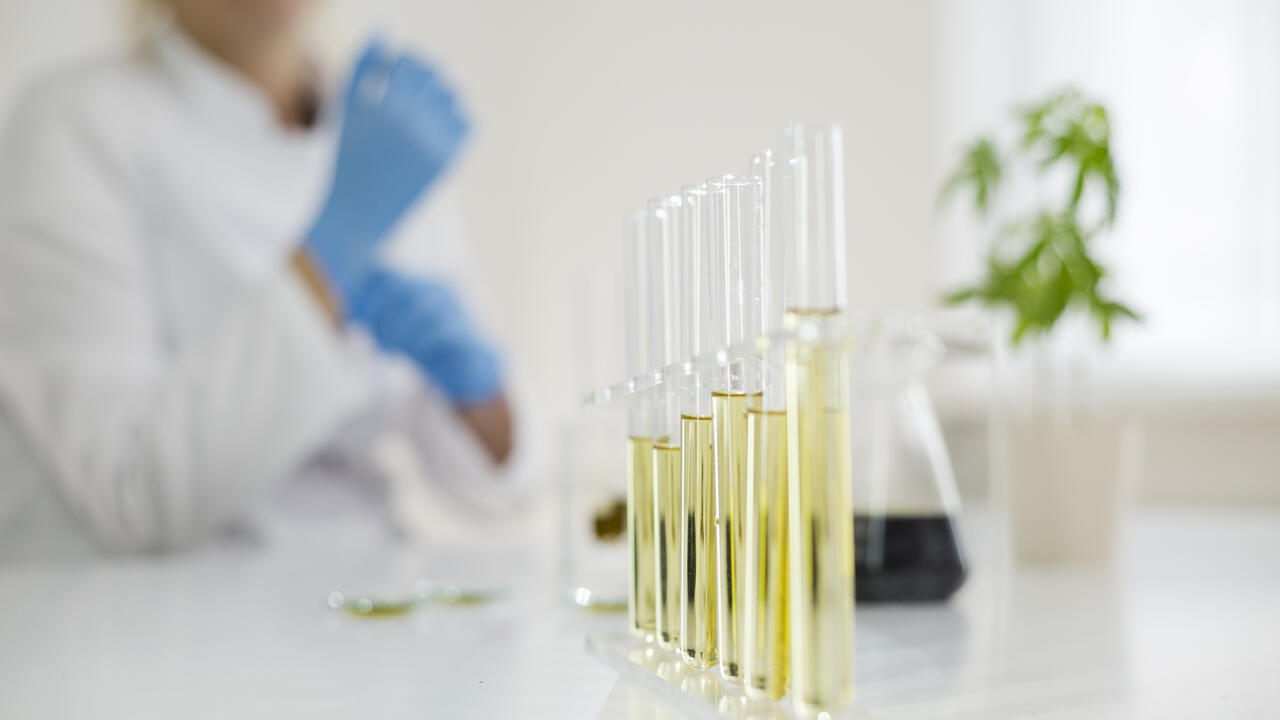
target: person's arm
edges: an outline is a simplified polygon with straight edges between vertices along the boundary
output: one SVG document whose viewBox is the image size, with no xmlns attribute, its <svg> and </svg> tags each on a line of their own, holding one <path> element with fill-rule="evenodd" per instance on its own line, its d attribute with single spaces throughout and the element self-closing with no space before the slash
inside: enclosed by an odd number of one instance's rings
<svg viewBox="0 0 1280 720">
<path fill-rule="evenodd" d="M 408 359 L 420 379 L 417 388 L 397 388 L 393 395 L 403 408 L 400 427 L 417 448 L 426 476 L 476 508 L 495 510 L 511 506 L 525 495 L 530 477 L 529 424 L 516 416 L 520 404 L 510 400 L 510 388 L 498 354 L 472 322 L 454 288 L 441 281 L 377 267 L 355 295 L 350 310 L 352 318 L 366 328 L 382 351 Z"/>
<path fill-rule="evenodd" d="M 484 328 L 482 298 L 475 293 L 484 288 L 484 278 L 477 276 L 469 259 L 466 233 L 458 202 L 448 183 L 442 183 L 407 216 L 402 227 L 382 254 L 381 263 L 397 272 L 418 277 L 447 278 L 459 294 L 459 300 L 478 327 Z M 500 468 L 505 467 L 512 458 L 518 432 L 514 400 L 504 391 L 501 396 L 482 404 L 455 408 L 450 419 L 474 437 L 486 456 Z M 455 452 L 455 447 L 428 441 L 420 450 L 421 454 L 433 456 Z M 471 452 L 469 447 L 459 452 Z"/>
<path fill-rule="evenodd" d="M 0 408 L 17 424 L 72 514 L 103 546 L 123 550 L 161 549 L 184 545 L 241 513 L 258 493 L 305 458 L 363 398 L 361 377 L 352 372 L 336 332 L 294 268 L 283 259 L 275 273 L 234 300 L 207 337 L 175 353 L 162 340 L 133 179 L 124 170 L 129 160 L 109 138 L 100 137 L 85 108 L 64 107 L 55 96 L 32 103 L 19 116 L 0 146 Z"/>
<path fill-rule="evenodd" d="M 318 307 L 335 328 L 341 326 L 344 314 L 339 300 L 334 292 L 329 286 L 323 272 L 308 252 L 302 248 L 292 251 L 289 260 L 291 269 L 302 282 L 304 287 Z"/>
<path fill-rule="evenodd" d="M 412 450 L 420 473 L 411 476 L 452 498 L 459 504 L 447 506 L 473 520 L 503 514 L 522 505 L 536 488 L 542 459 L 537 434 L 539 429 L 527 415 L 529 407 L 521 388 L 514 384 L 505 385 L 501 401 L 506 406 L 502 434 L 510 433 L 510 451 L 499 461 L 472 426 L 459 417 L 460 411 L 436 383 L 417 381 L 392 373 L 398 380 L 386 385 L 390 378 L 384 376 L 384 392 L 390 390 L 396 410 L 392 419 L 393 435 L 404 439 Z M 401 499 L 410 503 L 416 502 L 414 493 L 408 493 Z M 434 508 L 427 515 L 438 516 L 442 509 Z M 435 529 L 426 528 L 428 536 Z M 466 510 L 478 514 L 465 515 Z"/>
<path fill-rule="evenodd" d="M 514 441 L 514 421 L 508 399 L 505 394 L 483 403 L 457 408 L 458 416 L 474 434 L 493 462 L 499 465 L 506 463 L 512 453 Z"/>
<path fill-rule="evenodd" d="M 456 408 L 457 417 L 472 433 L 494 463 L 504 464 L 512 453 L 514 442 L 514 420 L 509 401 L 504 393 L 494 398 L 483 402 Z M 341 325 L 343 314 L 333 293 L 328 287 L 322 273 L 305 250 L 294 251 L 291 257 L 291 264 L 315 302 L 323 311 L 333 325 Z"/>
</svg>

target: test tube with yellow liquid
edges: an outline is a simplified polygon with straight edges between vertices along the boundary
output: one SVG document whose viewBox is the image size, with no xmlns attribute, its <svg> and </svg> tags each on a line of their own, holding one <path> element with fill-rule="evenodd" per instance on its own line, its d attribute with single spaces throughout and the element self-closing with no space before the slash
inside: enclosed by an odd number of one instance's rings
<svg viewBox="0 0 1280 720">
<path fill-rule="evenodd" d="M 684 523 L 681 513 L 681 422 L 679 397 L 675 388 L 664 385 L 653 391 L 650 401 L 652 410 L 651 459 L 653 497 L 654 585 L 655 635 L 660 646 L 674 651 L 680 649 L 681 593 L 681 533 Z M 680 360 L 679 344 L 682 330 L 681 311 L 683 304 L 678 266 L 680 196 L 671 196 L 648 202 L 647 227 L 649 270 L 649 351 L 651 368 L 665 367 Z"/>
<path fill-rule="evenodd" d="M 716 536 L 718 608 L 718 651 L 721 675 L 729 679 L 741 681 L 744 643 L 745 542 L 747 451 L 747 407 L 750 397 L 760 393 L 760 359 L 754 350 L 754 342 L 759 335 L 762 282 L 760 258 L 764 222 L 760 178 L 727 176 L 711 181 L 708 228 L 711 254 L 712 322 L 719 348 L 732 350 L 725 367 L 717 375 L 712 395 L 712 419 L 715 459 L 715 487 L 718 527 Z"/>
<path fill-rule="evenodd" d="M 648 395 L 630 398 L 627 410 L 627 466 L 628 614 L 629 626 L 633 635 L 647 641 L 654 639 L 656 634 L 655 514 L 653 465 L 652 410 Z M 624 236 L 624 291 L 625 373 L 635 376 L 647 370 L 651 359 L 649 349 L 649 275 L 648 212 L 638 211 L 627 219 Z"/>
<path fill-rule="evenodd" d="M 786 694 L 789 677 L 789 587 L 788 476 L 785 347 L 773 342 L 762 351 L 760 369 L 760 392 L 748 394 L 746 412 L 746 453 L 743 596 L 742 672 L 746 694 L 754 700 L 778 700 Z M 760 256 L 761 294 L 761 336 L 777 333 L 783 329 L 783 304 L 787 251 L 790 237 L 782 191 L 783 185 L 771 150 L 753 157 L 749 174 L 761 182 L 763 220 Z"/>
<path fill-rule="evenodd" d="M 681 453 L 681 515 L 684 523 L 681 534 L 681 609 L 680 650 L 686 662 L 695 668 L 709 668 L 717 662 L 717 603 L 715 538 L 717 521 L 710 371 L 698 370 L 682 380 L 680 393 Z M 710 195 L 722 191 L 709 185 L 687 186 L 682 190 L 681 227 L 679 234 L 683 330 L 681 348 L 684 357 L 697 357 L 710 349 L 711 332 L 710 315 L 708 212 Z"/>
<path fill-rule="evenodd" d="M 791 204 L 794 261 L 789 269 L 783 326 L 793 334 L 786 348 L 787 437 L 788 453 L 790 576 L 791 692 L 796 711 L 807 718 L 836 712 L 853 701 L 854 544 L 848 401 L 848 365 L 844 342 L 845 254 L 842 135 L 838 127 L 811 128 L 792 126 L 785 135 L 781 160 L 790 164 L 783 178 Z"/>
</svg>

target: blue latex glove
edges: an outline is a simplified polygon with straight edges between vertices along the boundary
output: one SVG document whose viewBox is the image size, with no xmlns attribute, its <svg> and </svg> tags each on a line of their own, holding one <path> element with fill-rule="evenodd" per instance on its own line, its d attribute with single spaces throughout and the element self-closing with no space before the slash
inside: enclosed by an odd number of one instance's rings
<svg viewBox="0 0 1280 720">
<path fill-rule="evenodd" d="M 467 122 L 457 107 L 451 90 L 422 62 L 406 54 L 395 58 L 376 40 L 366 48 L 356 65 L 344 100 L 344 120 L 340 137 L 333 180 L 327 199 L 306 238 L 305 246 L 319 266 L 339 300 L 347 305 L 363 273 L 372 265 L 374 253 L 402 215 L 454 159 L 467 132 Z"/>
<path fill-rule="evenodd" d="M 499 355 L 480 338 L 455 292 L 445 284 L 374 267 L 364 275 L 352 298 L 348 313 L 351 320 L 367 328 L 380 348 L 409 358 L 458 405 L 472 405 L 492 400 L 501 393 L 501 365 Z"/>
</svg>

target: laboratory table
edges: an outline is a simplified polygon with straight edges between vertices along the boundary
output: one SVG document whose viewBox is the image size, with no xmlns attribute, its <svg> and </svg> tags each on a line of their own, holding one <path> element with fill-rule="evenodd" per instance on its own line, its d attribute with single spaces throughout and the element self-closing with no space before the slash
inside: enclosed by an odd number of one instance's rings
<svg viewBox="0 0 1280 720">
<path fill-rule="evenodd" d="M 363 546 L 319 533 L 300 542 L 222 547 L 180 557 L 0 567 L 0 718 L 460 718 L 637 718 L 716 717 L 717 707 L 667 693 L 621 663 L 612 648 L 625 623 L 620 615 L 588 613 L 565 602 L 556 582 L 554 544 L 440 550 Z M 858 718 L 1280 718 L 1280 511 L 1145 511 L 1130 519 L 1119 564 L 1112 573 L 1045 569 L 979 573 L 952 603 L 941 606 L 865 608 L 858 614 Z M 357 618 L 327 606 L 331 594 L 407 592 L 415 575 L 506 588 L 504 597 L 486 605 L 425 607 L 403 617 Z"/>
</svg>

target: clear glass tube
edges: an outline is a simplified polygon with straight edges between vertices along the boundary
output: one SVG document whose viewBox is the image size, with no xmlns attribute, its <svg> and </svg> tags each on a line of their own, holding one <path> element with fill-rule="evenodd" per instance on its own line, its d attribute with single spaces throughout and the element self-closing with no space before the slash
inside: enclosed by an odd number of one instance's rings
<svg viewBox="0 0 1280 720">
<path fill-rule="evenodd" d="M 742 678 L 741 650 L 743 637 L 744 523 L 746 513 L 747 417 L 748 395 L 759 392 L 759 359 L 755 354 L 745 357 L 731 357 L 718 378 L 712 397 L 712 416 L 718 532 L 716 537 L 718 609 L 718 651 L 721 673 L 729 679 Z M 712 238 L 713 322 L 720 348 L 739 346 L 759 336 L 763 285 L 760 265 L 764 215 L 761 200 L 761 182 L 758 178 L 726 176 L 709 183 L 715 189 L 710 198 L 708 227 Z"/>
<path fill-rule="evenodd" d="M 655 528 L 651 404 L 646 396 L 630 398 L 627 407 L 627 532 L 629 570 L 628 577 L 628 618 L 631 632 L 644 640 L 652 640 L 656 632 L 655 602 L 656 576 L 655 561 L 656 547 L 654 533 Z M 638 211 L 628 216 L 624 230 L 623 264 L 624 292 L 624 368 L 629 377 L 647 370 L 651 359 L 649 348 L 649 275 L 648 212 Z"/>
<path fill-rule="evenodd" d="M 746 693 L 754 699 L 777 700 L 786 694 L 789 674 L 788 553 L 788 509 L 785 348 L 774 343 L 764 351 L 761 364 L 760 392 L 747 396 L 747 449 L 744 538 L 742 671 Z M 780 174 L 787 166 L 775 166 L 773 152 L 766 151 L 752 158 L 749 174 L 761 181 L 762 205 L 762 235 L 760 257 L 762 283 L 760 316 L 762 335 L 782 330 L 788 247 L 793 244 Z"/>
<path fill-rule="evenodd" d="M 846 304 L 846 251 L 842 130 L 839 126 L 811 127 L 793 124 L 783 133 L 782 161 L 792 166 L 783 173 L 789 207 L 786 220 L 792 224 L 794 262 L 790 266 L 787 287 L 786 309 L 792 311 L 840 313 Z"/>
<path fill-rule="evenodd" d="M 678 391 L 665 385 L 652 393 L 652 464 L 654 507 L 655 581 L 655 632 L 660 645 L 674 650 L 679 647 L 680 599 L 680 528 L 683 524 L 680 514 L 681 488 L 680 463 L 680 409 Z M 649 368 L 659 368 L 680 360 L 680 339 L 683 328 L 678 248 L 679 232 L 678 214 L 682 205 L 680 196 L 650 200 L 646 208 L 649 267 Z"/>
<path fill-rule="evenodd" d="M 679 309 L 684 320 L 679 349 L 680 360 L 694 357 L 713 349 L 715 336 L 712 316 L 713 301 L 711 265 L 714 258 L 711 248 L 708 210 L 712 197 L 719 193 L 706 183 L 682 187 L 678 217 L 678 244 L 681 305 Z M 707 409 L 700 396 L 690 396 L 686 403 L 688 410 L 700 412 Z M 703 385 L 700 377 L 694 375 L 688 385 Z"/>
<path fill-rule="evenodd" d="M 710 379 L 704 371 L 686 377 L 681 386 L 681 452 L 682 486 L 681 516 L 684 520 L 681 535 L 681 649 L 686 662 L 696 667 L 709 667 L 716 662 L 716 565 L 715 542 L 716 515 Z M 712 344 L 710 270 L 711 253 L 708 208 L 711 197 L 717 192 L 707 185 L 687 186 L 682 192 L 681 225 L 681 251 L 684 328 L 684 356 L 693 357 L 708 351 Z"/>
<path fill-rule="evenodd" d="M 786 363 L 789 507 L 791 688 L 796 710 L 805 717 L 837 711 L 853 700 L 854 540 L 848 401 L 848 368 L 843 343 L 835 341 L 845 302 L 845 254 L 842 138 L 839 127 L 806 128 L 794 125 L 785 133 L 781 158 L 790 165 L 782 177 L 789 206 L 794 261 L 786 289 L 784 324 L 798 336 L 788 343 Z"/>
<path fill-rule="evenodd" d="M 715 188 L 710 209 L 709 230 L 718 237 L 712 248 L 712 261 L 715 267 L 711 286 L 716 297 L 712 305 L 712 323 L 716 332 L 715 343 L 719 349 L 754 341 L 761 331 L 763 296 L 763 268 L 761 261 L 764 215 L 762 200 L 762 180 L 757 177 L 725 176 L 708 182 Z M 739 393 L 757 390 L 758 377 L 751 377 L 750 358 L 730 358 L 729 372 L 720 377 L 717 390 Z"/>
</svg>

